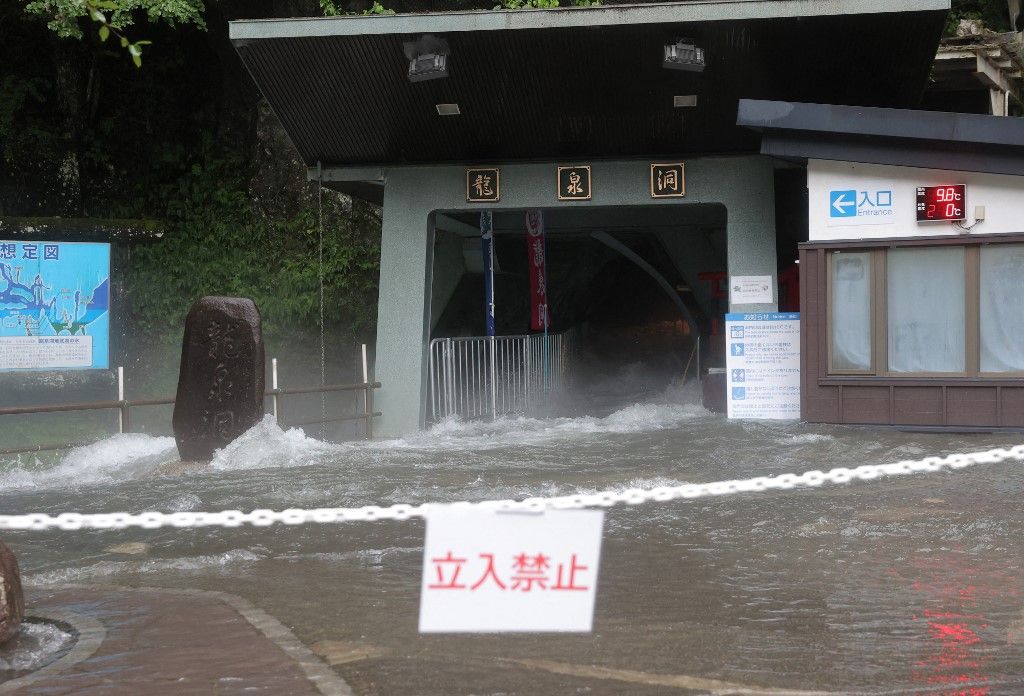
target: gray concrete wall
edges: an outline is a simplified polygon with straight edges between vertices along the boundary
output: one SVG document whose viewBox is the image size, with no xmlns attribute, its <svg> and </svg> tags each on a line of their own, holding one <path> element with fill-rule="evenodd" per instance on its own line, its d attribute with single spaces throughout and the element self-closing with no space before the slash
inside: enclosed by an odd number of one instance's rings
<svg viewBox="0 0 1024 696">
<path fill-rule="evenodd" d="M 466 269 L 462 240 L 457 234 L 437 229 L 435 236 L 433 252 L 434 258 L 432 272 L 433 280 L 428 308 L 431 312 L 429 330 L 433 331 L 442 313 L 455 291 Z"/>
<path fill-rule="evenodd" d="M 385 185 L 376 361 L 376 377 L 383 385 L 374 403 L 384 415 L 374 430 L 381 436 L 400 436 L 422 427 L 426 413 L 426 373 L 434 247 L 429 217 L 434 210 L 479 210 L 486 206 L 465 202 L 465 168 L 461 166 L 418 166 L 386 169 L 383 173 Z M 728 262 L 731 275 L 776 275 L 774 192 L 773 166 L 769 159 L 760 156 L 690 159 L 686 160 L 686 198 L 651 200 L 649 189 L 649 161 L 592 161 L 593 198 L 589 201 L 559 202 L 556 196 L 556 162 L 507 165 L 501 167 L 501 201 L 487 205 L 494 209 L 551 208 L 646 205 L 684 205 L 698 203 L 722 203 L 727 209 Z M 775 311 L 778 303 L 742 306 L 742 312 Z M 345 170 L 332 170 L 331 180 L 345 179 Z"/>
</svg>

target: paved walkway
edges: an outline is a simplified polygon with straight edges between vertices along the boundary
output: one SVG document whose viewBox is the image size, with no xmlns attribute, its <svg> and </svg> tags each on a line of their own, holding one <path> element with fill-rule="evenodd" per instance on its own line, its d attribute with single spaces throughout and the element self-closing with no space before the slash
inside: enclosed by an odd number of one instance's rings
<svg viewBox="0 0 1024 696">
<path fill-rule="evenodd" d="M 72 652 L 57 662 L 27 676 L 0 685 L 0 695 L 54 695 L 60 694 L 107 695 L 269 694 L 351 696 L 352 692 L 341 678 L 294 637 L 280 622 L 235 595 L 215 592 L 77 586 L 26 592 L 27 615 L 61 620 L 74 625 L 80 637 Z"/>
</svg>

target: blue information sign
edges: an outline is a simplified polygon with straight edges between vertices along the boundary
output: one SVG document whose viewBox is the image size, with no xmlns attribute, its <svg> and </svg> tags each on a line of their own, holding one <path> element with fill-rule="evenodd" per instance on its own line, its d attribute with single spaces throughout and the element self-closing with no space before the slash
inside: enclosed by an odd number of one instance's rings
<svg viewBox="0 0 1024 696">
<path fill-rule="evenodd" d="M 0 370 L 105 369 L 109 367 L 110 297 L 110 244 L 0 240 Z"/>
</svg>

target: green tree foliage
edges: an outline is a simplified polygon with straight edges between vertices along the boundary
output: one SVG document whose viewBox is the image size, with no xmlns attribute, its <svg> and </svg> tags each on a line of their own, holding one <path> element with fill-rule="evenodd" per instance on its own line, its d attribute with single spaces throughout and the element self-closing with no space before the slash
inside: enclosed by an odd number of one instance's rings
<svg viewBox="0 0 1024 696">
<path fill-rule="evenodd" d="M 136 70 L 117 49 L 90 31 L 79 40 L 61 39 L 35 15 L 0 8 L 0 23 L 8 30 L 0 47 L 0 62 L 5 68 L 0 79 L 0 215 L 159 219 L 164 233 L 159 240 L 135 242 L 122 254 L 117 276 L 125 291 L 118 298 L 122 319 L 131 334 L 156 342 L 179 339 L 184 316 L 192 302 L 203 294 L 234 294 L 254 297 L 264 316 L 269 340 L 287 336 L 298 342 L 319 334 L 318 210 L 315 183 L 305 182 L 305 172 L 253 88 L 226 37 L 226 16 L 217 14 L 220 2 L 205 11 L 211 31 L 202 31 L 200 24 L 140 23 L 135 29 L 154 40 L 143 70 Z M 325 326 L 331 341 L 350 342 L 372 336 L 376 313 L 380 226 L 377 208 L 327 192 L 323 195 L 324 233 Z M 73 166 L 77 196 L 68 204 L 61 183 Z M 262 192 L 277 189 L 284 200 L 269 206 Z"/>
<path fill-rule="evenodd" d="M 149 22 L 164 22 L 171 26 L 190 25 L 205 28 L 203 13 L 205 9 L 202 0 L 33 0 L 26 5 L 26 12 L 46 18 L 48 27 L 62 38 L 82 38 L 84 24 L 91 20 L 97 28 L 97 36 L 105 43 L 112 35 L 116 37 L 133 61 L 136 67 L 141 67 L 142 46 L 150 44 L 149 40 L 130 39 L 125 30 L 133 25 L 135 14 L 144 15 Z"/>
<path fill-rule="evenodd" d="M 156 335 L 179 328 L 185 312 L 195 298 L 210 294 L 249 296 L 260 306 L 266 332 L 272 336 L 292 335 L 302 338 L 316 334 L 319 327 L 318 308 L 319 268 L 317 263 L 320 217 L 312 184 L 308 203 L 289 216 L 262 217 L 253 207 L 243 160 L 217 158 L 211 154 L 178 179 L 160 188 L 159 194 L 168 199 L 165 217 L 169 230 L 159 243 L 135 245 L 125 281 L 135 330 Z M 379 214 L 371 205 L 355 202 L 350 210 L 330 191 L 323 196 L 325 278 L 325 323 L 331 333 L 365 337 L 371 333 L 376 314 L 376 289 L 379 259 Z"/>
</svg>

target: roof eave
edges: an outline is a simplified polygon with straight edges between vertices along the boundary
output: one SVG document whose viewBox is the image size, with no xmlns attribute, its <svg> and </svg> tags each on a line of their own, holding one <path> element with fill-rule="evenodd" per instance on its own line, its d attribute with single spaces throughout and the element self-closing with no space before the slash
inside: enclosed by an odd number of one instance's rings
<svg viewBox="0 0 1024 696">
<path fill-rule="evenodd" d="M 967 114 L 782 102 L 744 99 L 740 101 L 737 124 L 762 132 L 761 154 L 790 159 L 819 159 L 938 169 L 1024 175 L 1024 119 Z"/>
<path fill-rule="evenodd" d="M 229 37 L 234 42 L 269 39 L 386 34 L 437 33 L 595 27 L 631 24 L 654 24 L 743 20 L 949 10 L 951 0 L 845 0 L 841 3 L 816 0 L 698 0 L 691 2 L 672 2 L 647 4 L 519 10 L 491 10 L 382 15 L 243 20 L 229 22 Z"/>
</svg>

